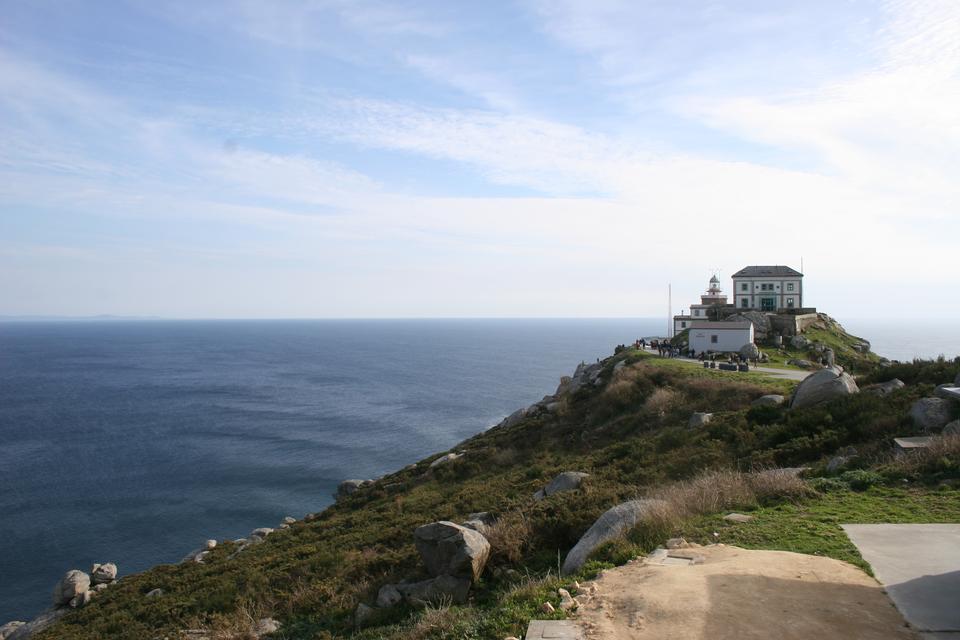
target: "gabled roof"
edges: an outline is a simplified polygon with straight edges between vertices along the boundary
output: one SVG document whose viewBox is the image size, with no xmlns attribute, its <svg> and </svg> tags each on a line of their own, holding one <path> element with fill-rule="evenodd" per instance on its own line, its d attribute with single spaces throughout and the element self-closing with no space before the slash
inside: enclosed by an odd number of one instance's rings
<svg viewBox="0 0 960 640">
<path fill-rule="evenodd" d="M 733 274 L 733 278 L 742 277 L 801 277 L 804 275 L 790 267 L 779 265 L 771 266 L 748 266 Z"/>
</svg>

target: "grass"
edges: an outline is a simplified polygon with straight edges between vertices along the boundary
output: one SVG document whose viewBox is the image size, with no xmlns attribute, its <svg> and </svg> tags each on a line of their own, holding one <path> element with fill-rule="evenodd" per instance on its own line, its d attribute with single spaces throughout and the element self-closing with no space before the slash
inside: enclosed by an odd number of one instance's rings
<svg viewBox="0 0 960 640">
<path fill-rule="evenodd" d="M 930 490 L 923 487 L 899 487 L 877 486 L 862 492 L 845 490 L 819 495 L 815 497 L 744 512 L 755 517 L 751 522 L 741 524 L 725 521 L 719 513 L 691 520 L 677 528 L 674 532 L 690 541 L 706 544 L 714 540 L 750 549 L 770 549 L 825 556 L 848 562 L 870 573 L 870 568 L 841 529 L 840 524 L 902 523 L 960 523 L 960 491 L 954 489 Z"/>
</svg>

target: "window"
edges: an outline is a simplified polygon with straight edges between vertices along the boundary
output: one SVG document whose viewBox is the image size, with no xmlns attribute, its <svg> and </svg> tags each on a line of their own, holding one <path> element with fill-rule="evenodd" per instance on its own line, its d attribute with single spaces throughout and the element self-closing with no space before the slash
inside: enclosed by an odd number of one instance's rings
<svg viewBox="0 0 960 640">
<path fill-rule="evenodd" d="M 711 343 L 713 344 L 717 344 L 718 342 L 718 335 L 714 334 L 712 334 L 711 337 Z"/>
<path fill-rule="evenodd" d="M 695 316 L 699 316 L 700 315 L 700 311 L 701 310 L 697 309 L 693 311 Z"/>
<path fill-rule="evenodd" d="M 681 323 L 681 328 L 686 328 L 686 323 L 687 322 L 683 321 Z"/>
<path fill-rule="evenodd" d="M 745 282 L 741 284 L 741 291 L 745 292 L 749 290 L 748 287 L 748 283 Z"/>
<path fill-rule="evenodd" d="M 742 298 L 741 301 L 741 308 L 749 308 L 749 299 L 747 298 Z"/>
<path fill-rule="evenodd" d="M 791 297 L 786 299 L 786 306 L 789 308 L 793 308 L 794 306 L 794 298 Z"/>
<path fill-rule="evenodd" d="M 787 291 L 791 292 L 794 291 L 794 287 L 795 287 L 794 283 L 787 283 Z"/>
</svg>

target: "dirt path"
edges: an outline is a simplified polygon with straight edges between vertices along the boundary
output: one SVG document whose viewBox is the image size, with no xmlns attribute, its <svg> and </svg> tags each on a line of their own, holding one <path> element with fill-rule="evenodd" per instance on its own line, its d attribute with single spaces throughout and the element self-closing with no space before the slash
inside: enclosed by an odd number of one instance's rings
<svg viewBox="0 0 960 640">
<path fill-rule="evenodd" d="M 896 640 L 917 639 L 876 581 L 849 564 L 827 558 L 785 552 L 746 550 L 730 546 L 718 545 L 678 551 L 702 555 L 704 563 L 690 566 L 648 564 L 640 560 L 605 572 L 598 580 L 582 585 L 578 616 L 589 640 L 831 640 Z"/>
</svg>

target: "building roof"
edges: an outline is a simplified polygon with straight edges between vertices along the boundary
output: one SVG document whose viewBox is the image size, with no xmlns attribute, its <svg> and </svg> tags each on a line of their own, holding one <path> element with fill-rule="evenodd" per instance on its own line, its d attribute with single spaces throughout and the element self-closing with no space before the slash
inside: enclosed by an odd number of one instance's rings
<svg viewBox="0 0 960 640">
<path fill-rule="evenodd" d="M 696 321 L 691 324 L 691 329 L 729 330 L 746 330 L 752 327 L 752 323 L 749 321 Z"/>
<path fill-rule="evenodd" d="M 719 284 L 720 281 L 716 274 L 714 274 L 710 279 L 710 281 L 708 281 L 712 284 L 715 283 Z"/>
<path fill-rule="evenodd" d="M 779 265 L 771 266 L 748 266 L 733 274 L 732 278 L 743 277 L 801 277 L 804 275 L 790 267 Z"/>
</svg>

